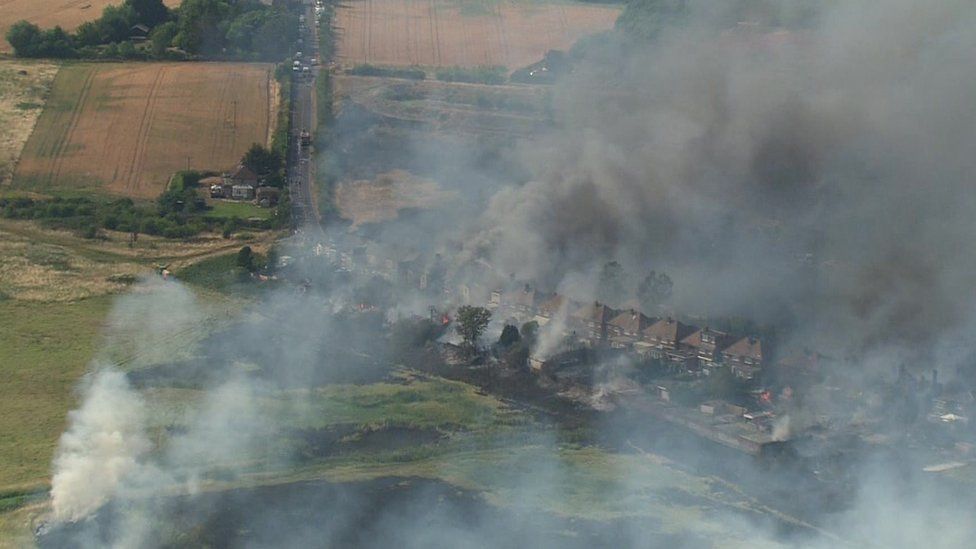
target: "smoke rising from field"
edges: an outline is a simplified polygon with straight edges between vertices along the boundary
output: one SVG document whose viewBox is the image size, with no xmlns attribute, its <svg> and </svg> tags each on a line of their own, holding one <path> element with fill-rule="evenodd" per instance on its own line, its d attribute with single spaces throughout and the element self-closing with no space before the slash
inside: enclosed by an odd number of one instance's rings
<svg viewBox="0 0 976 549">
<path fill-rule="evenodd" d="M 114 370 L 106 369 L 94 373 L 89 386 L 85 389 L 84 402 L 80 408 L 69 415 L 69 429 L 62 435 L 54 465 L 51 493 L 53 512 L 56 519 L 75 521 L 91 514 L 117 494 L 122 483 L 141 466 L 140 462 L 151 447 L 145 432 L 145 410 L 141 397 L 132 390 L 123 374 Z"/>
</svg>

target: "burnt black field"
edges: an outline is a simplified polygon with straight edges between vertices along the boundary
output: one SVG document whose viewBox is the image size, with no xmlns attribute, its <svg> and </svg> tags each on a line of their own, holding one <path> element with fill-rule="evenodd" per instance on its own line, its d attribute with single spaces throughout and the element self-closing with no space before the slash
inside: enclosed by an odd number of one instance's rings
<svg viewBox="0 0 976 549">
<path fill-rule="evenodd" d="M 500 508 L 487 503 L 476 493 L 461 490 L 442 482 L 413 478 L 385 478 L 364 482 L 338 484 L 321 481 L 242 489 L 167 499 L 161 507 L 167 510 L 166 517 L 140 517 L 136 528 L 147 527 L 152 534 L 142 539 L 156 540 L 154 547 L 207 547 L 218 548 L 245 547 L 530 547 L 539 546 L 568 548 L 615 547 L 629 545 L 637 538 L 648 547 L 707 547 L 706 541 L 689 535 L 660 534 L 656 529 L 659 525 L 643 517 L 603 522 L 562 517 L 517 507 Z M 41 549 L 105 546 L 129 526 L 123 517 L 140 516 L 132 512 L 147 502 L 116 502 L 106 505 L 90 520 L 52 527 L 36 538 Z"/>
</svg>

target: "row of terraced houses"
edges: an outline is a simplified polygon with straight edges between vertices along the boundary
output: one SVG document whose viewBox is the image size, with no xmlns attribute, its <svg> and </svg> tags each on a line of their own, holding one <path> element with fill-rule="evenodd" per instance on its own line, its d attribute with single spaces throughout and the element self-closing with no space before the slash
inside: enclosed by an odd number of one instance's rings
<svg viewBox="0 0 976 549">
<path fill-rule="evenodd" d="M 488 307 L 496 311 L 496 316 L 521 322 L 534 321 L 543 327 L 555 321 L 566 337 L 577 343 L 595 348 L 610 348 L 627 350 L 641 357 L 665 360 L 678 368 L 700 372 L 726 365 L 738 377 L 752 379 L 764 366 L 764 346 L 760 339 L 748 335 L 737 336 L 705 327 L 699 327 L 670 318 L 653 318 L 634 308 L 616 309 L 601 302 L 580 303 L 560 294 L 539 292 L 526 285 L 517 291 L 491 291 Z"/>
</svg>

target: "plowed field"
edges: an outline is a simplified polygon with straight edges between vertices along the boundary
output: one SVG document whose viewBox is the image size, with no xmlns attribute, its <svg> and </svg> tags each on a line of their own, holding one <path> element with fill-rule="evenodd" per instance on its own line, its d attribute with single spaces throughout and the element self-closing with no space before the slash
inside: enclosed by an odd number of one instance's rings
<svg viewBox="0 0 976 549">
<path fill-rule="evenodd" d="M 58 74 L 49 100 L 23 150 L 14 179 L 14 186 L 35 189 L 75 189 L 149 198 L 159 195 L 173 172 L 189 166 L 194 169 L 218 170 L 231 168 L 253 143 L 266 143 L 275 111 L 276 92 L 270 64 L 196 63 L 115 63 L 66 65 Z"/>
<path fill-rule="evenodd" d="M 27 20 L 43 28 L 49 28 L 59 25 L 67 31 L 72 31 L 84 22 L 99 18 L 105 6 L 122 4 L 122 0 L 0 0 L 0 52 L 7 52 L 11 50 L 10 45 L 5 41 L 6 32 L 12 24 L 20 20 Z M 164 0 L 164 4 L 171 8 L 177 7 L 181 0 Z"/>
<path fill-rule="evenodd" d="M 381 65 L 465 66 L 500 65 L 512 70 L 539 61 L 549 49 L 567 49 L 581 36 L 611 28 L 620 12 L 619 6 L 598 5 L 563 2 L 557 3 L 493 0 L 350 0 L 337 9 L 336 25 L 338 29 L 338 63 L 345 65 L 368 64 Z"/>
</svg>

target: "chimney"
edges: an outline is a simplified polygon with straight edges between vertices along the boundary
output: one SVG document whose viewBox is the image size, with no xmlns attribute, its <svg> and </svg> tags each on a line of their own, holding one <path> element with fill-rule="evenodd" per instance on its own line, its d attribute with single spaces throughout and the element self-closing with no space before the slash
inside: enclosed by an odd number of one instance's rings
<svg viewBox="0 0 976 549">
<path fill-rule="evenodd" d="M 932 372 L 932 381 L 933 389 L 938 383 L 938 373 L 937 369 L 933 369 Z"/>
<path fill-rule="evenodd" d="M 529 293 L 531 291 L 531 287 L 530 284 L 526 283 L 524 286 L 523 290 L 525 293 Z"/>
</svg>

